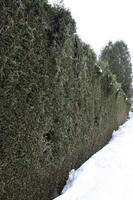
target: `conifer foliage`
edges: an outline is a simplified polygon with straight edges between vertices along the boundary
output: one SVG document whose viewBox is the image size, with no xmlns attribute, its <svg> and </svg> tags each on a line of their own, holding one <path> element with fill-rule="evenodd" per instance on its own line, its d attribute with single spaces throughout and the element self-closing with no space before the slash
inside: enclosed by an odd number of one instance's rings
<svg viewBox="0 0 133 200">
<path fill-rule="evenodd" d="M 131 60 L 127 45 L 122 41 L 118 41 L 114 43 L 110 42 L 105 47 L 102 51 L 100 60 L 108 62 L 110 68 L 112 72 L 116 75 L 117 79 L 118 82 L 121 83 L 122 88 L 127 96 L 129 97 L 130 95 L 131 77 Z"/>
<path fill-rule="evenodd" d="M 71 169 L 79 167 L 86 159 L 99 149 L 104 146 L 110 138 L 113 130 L 117 128 L 126 118 L 129 110 L 129 105 L 123 92 L 110 72 L 106 64 L 97 65 L 96 55 L 90 47 L 81 41 L 75 33 L 76 31 L 75 21 L 72 19 L 70 11 L 61 6 L 52 6 L 48 4 L 46 0 L 0 0 L 0 48 L 0 133 L 0 175 L 1 179 L 0 188 L 0 199 L 5 200 L 50 200 L 57 196 L 60 192 Z"/>
</svg>

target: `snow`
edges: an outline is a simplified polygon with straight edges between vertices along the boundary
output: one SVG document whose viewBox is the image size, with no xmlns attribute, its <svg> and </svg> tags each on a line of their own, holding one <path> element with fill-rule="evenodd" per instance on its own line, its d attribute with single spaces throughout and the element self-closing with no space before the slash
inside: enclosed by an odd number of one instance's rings
<svg viewBox="0 0 133 200">
<path fill-rule="evenodd" d="M 108 144 L 94 155 L 82 165 L 79 169 L 75 170 L 74 169 L 69 173 L 69 177 L 61 195 L 54 200 L 133 200 L 133 114 L 131 111 L 129 114 L 129 119 L 121 126 L 120 126 L 118 130 L 113 132 L 112 138 Z"/>
<path fill-rule="evenodd" d="M 133 152 L 133 113 L 130 112 L 128 121 L 120 127 L 118 131 L 114 131 L 111 139 L 109 143 L 105 147 L 95 154 L 78 169 L 76 170 L 72 169 L 70 173 L 69 172 L 69 177 L 61 195 L 54 200 L 133 200 L 133 160 L 132 156 Z M 108 10 L 108 2 L 103 0 L 103 4 L 101 1 L 92 1 L 92 3 L 86 0 L 86 3 L 81 1 L 74 1 L 64 0 L 66 6 L 70 8 L 72 15 L 77 21 L 77 30 L 83 41 L 85 41 L 93 46 L 98 53 L 100 50 L 110 39 L 114 41 L 122 38 L 123 40 L 127 41 L 130 48 L 133 52 L 132 37 L 131 26 L 131 22 L 127 23 L 128 20 L 121 20 L 123 15 L 123 11 L 128 10 L 129 15 L 127 15 L 128 19 L 132 20 L 132 16 L 128 16 L 132 13 L 132 1 L 129 0 L 129 2 L 125 1 L 121 5 L 121 1 L 113 1 L 110 5 Z M 83 19 L 91 19 L 90 23 L 92 27 L 92 33 L 90 33 L 90 26 L 86 30 L 86 21 Z M 60 0 L 48 0 L 52 5 L 55 3 L 59 4 Z M 97 23 L 97 16 L 101 16 L 99 20 L 106 29 L 101 28 L 101 23 Z M 97 15 L 93 18 L 88 16 L 88 12 L 93 17 L 94 10 Z M 115 4 L 115 11 L 112 19 L 112 14 L 109 14 L 109 10 L 111 13 L 114 8 Z M 97 31 L 102 29 L 101 34 L 99 31 L 99 37 L 97 37 Z M 105 15 L 109 17 L 105 21 Z M 99 6 L 94 6 L 99 2 Z M 120 4 L 122 9 L 118 9 Z M 126 29 L 123 25 L 125 21 Z M 94 27 L 94 23 L 95 24 L 100 25 Z M 100 69 L 99 73 L 102 73 L 102 69 Z M 90 7 L 90 12 L 87 11 Z M 120 11 L 118 16 L 118 10 Z M 109 20 L 111 23 L 107 23 Z M 103 34 L 103 31 L 107 34 Z M 113 26 L 111 26 L 112 22 Z M 98 30 L 93 29 L 95 28 Z"/>
<path fill-rule="evenodd" d="M 101 68 L 100 69 L 100 73 L 102 73 L 103 72 Z"/>
</svg>

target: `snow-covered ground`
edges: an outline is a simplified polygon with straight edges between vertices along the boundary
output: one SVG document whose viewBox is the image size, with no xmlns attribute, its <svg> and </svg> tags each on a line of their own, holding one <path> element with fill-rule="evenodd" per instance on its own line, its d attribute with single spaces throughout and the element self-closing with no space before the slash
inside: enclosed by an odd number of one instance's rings
<svg viewBox="0 0 133 200">
<path fill-rule="evenodd" d="M 69 179 L 67 181 L 66 185 L 63 190 L 61 195 L 54 200 L 133 200 L 133 113 L 129 112 L 129 118 L 123 125 L 119 127 L 119 130 L 113 132 L 112 138 L 108 144 L 98 152 L 95 154 L 78 169 L 76 171 L 72 170 L 69 175 Z"/>
</svg>

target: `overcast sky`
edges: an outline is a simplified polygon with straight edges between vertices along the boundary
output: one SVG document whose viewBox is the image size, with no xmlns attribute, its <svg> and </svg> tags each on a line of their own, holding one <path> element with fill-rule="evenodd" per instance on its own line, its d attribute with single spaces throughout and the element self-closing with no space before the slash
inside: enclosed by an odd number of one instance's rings
<svg viewBox="0 0 133 200">
<path fill-rule="evenodd" d="M 102 48 L 107 44 L 109 40 L 113 41 L 113 42 L 117 40 L 123 40 L 127 44 L 132 58 L 132 63 L 133 61 L 133 25 L 132 27 L 133 21 L 133 0 L 64 0 L 64 3 L 65 7 L 69 8 L 71 11 L 73 17 L 76 21 L 77 25 L 77 32 L 82 40 L 87 43 L 91 45 L 91 46 L 97 54 L 99 54 Z M 60 2 L 60 0 L 48 0 L 51 2 L 56 3 Z"/>
</svg>

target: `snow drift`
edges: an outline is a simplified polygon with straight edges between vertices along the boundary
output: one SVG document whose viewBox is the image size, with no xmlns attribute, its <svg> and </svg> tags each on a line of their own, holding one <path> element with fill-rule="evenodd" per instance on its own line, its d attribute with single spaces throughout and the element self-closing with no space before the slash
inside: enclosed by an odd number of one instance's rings
<svg viewBox="0 0 133 200">
<path fill-rule="evenodd" d="M 118 130 L 113 132 L 112 138 L 108 144 L 98 152 L 95 154 L 87 161 L 77 170 L 72 170 L 69 175 L 69 178 L 62 192 L 62 195 L 56 198 L 56 200 L 133 200 L 133 160 L 132 156 L 133 152 L 133 113 L 130 112 L 128 121 L 121 126 L 120 126 Z"/>
</svg>

